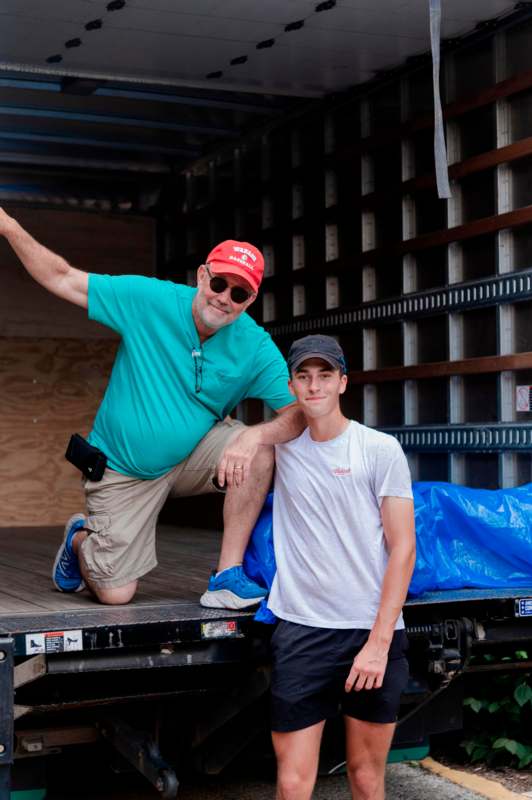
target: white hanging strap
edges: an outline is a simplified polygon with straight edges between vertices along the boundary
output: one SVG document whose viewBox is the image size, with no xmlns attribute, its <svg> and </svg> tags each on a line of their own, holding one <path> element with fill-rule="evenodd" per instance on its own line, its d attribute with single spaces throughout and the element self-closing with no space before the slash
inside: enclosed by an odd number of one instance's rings
<svg viewBox="0 0 532 800">
<path fill-rule="evenodd" d="M 435 166 L 438 196 L 441 199 L 452 197 L 449 183 L 447 157 L 439 82 L 440 68 L 440 40 L 441 18 L 441 0 L 429 0 L 431 48 L 432 54 L 433 76 L 434 116 L 434 144 Z"/>
</svg>

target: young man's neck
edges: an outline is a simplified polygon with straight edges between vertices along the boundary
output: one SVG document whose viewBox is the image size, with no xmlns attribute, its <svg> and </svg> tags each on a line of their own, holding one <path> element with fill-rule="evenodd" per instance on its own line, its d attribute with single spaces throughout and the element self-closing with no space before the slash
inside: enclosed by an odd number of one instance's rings
<svg viewBox="0 0 532 800">
<path fill-rule="evenodd" d="M 311 438 L 315 441 L 322 442 L 334 439 L 343 433 L 349 424 L 350 420 L 346 418 L 339 409 L 325 416 L 316 418 L 307 418 L 308 427 Z"/>
</svg>

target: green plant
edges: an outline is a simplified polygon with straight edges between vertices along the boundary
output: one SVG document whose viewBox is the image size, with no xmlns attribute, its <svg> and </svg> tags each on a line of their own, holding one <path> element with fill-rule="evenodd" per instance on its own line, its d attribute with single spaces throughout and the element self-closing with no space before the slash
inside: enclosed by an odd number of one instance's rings
<svg viewBox="0 0 532 800">
<path fill-rule="evenodd" d="M 471 763 L 484 761 L 491 765 L 509 764 L 522 770 L 532 764 L 532 672 L 509 673 L 489 672 L 480 677 L 475 675 L 475 694 L 464 698 L 465 716 L 465 726 L 468 734 L 461 744 Z M 529 658 L 525 651 L 518 651 L 510 655 L 505 656 L 499 661 L 525 661 Z M 485 663 L 495 662 L 495 657 L 488 654 L 481 659 Z"/>
</svg>

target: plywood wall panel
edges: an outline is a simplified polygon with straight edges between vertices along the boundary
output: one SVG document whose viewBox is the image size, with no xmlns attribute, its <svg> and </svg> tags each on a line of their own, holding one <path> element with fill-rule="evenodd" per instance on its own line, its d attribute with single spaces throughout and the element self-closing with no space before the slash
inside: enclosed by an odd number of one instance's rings
<svg viewBox="0 0 532 800">
<path fill-rule="evenodd" d="M 118 343 L 106 339 L 0 339 L 0 508 L 0 526 L 54 525 L 63 523 L 73 512 L 84 509 L 79 472 L 63 458 L 69 437 L 74 432 L 87 434 L 106 387 Z"/>
</svg>

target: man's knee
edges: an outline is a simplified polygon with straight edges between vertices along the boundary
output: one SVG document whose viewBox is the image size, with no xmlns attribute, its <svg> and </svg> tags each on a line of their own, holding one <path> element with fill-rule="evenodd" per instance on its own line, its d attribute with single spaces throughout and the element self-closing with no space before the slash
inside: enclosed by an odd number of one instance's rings
<svg viewBox="0 0 532 800">
<path fill-rule="evenodd" d="M 372 800 L 380 798 L 380 791 L 384 778 L 383 771 L 370 763 L 363 763 L 358 759 L 352 759 L 347 761 L 347 768 L 350 784 L 356 795 L 361 800 Z"/>
<path fill-rule="evenodd" d="M 107 605 L 120 605 L 129 603 L 136 593 L 138 583 L 137 581 L 133 581 L 121 587 L 106 588 L 95 586 L 89 586 L 100 603 Z"/>
<path fill-rule="evenodd" d="M 279 767 L 277 780 L 278 794 L 281 800 L 300 800 L 311 797 L 314 785 L 314 781 L 296 769 L 287 765 L 284 767 Z"/>
</svg>

